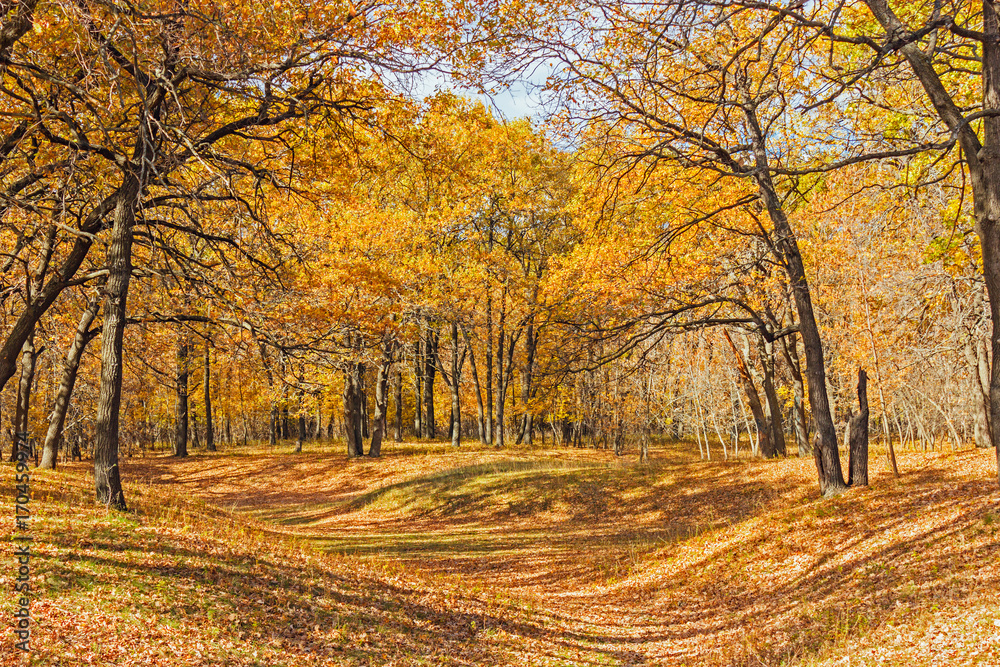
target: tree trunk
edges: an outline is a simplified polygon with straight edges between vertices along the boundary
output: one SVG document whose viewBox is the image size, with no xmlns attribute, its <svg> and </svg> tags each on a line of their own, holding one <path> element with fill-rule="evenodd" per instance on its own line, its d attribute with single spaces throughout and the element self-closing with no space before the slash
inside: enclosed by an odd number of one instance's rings
<svg viewBox="0 0 1000 667">
<path fill-rule="evenodd" d="M 793 336 L 782 337 L 783 351 L 792 377 L 793 393 L 793 422 L 799 457 L 811 455 L 811 449 L 808 439 L 808 422 L 806 418 L 804 399 L 804 388 L 801 373 L 801 368 L 797 350 L 797 339 Z"/>
<path fill-rule="evenodd" d="M 425 370 L 424 375 L 424 400 L 425 418 L 424 423 L 425 437 L 432 439 L 436 438 L 436 421 L 434 407 L 434 389 L 437 361 L 439 336 L 436 331 L 428 327 L 425 346 L 424 363 Z"/>
<path fill-rule="evenodd" d="M 769 423 L 774 456 L 783 456 L 787 454 L 784 438 L 784 430 L 782 413 L 774 385 L 774 347 L 772 342 L 768 341 L 762 337 L 758 337 L 760 355 L 763 372 L 763 388 L 767 403 Z"/>
<path fill-rule="evenodd" d="M 91 332 L 89 328 L 95 318 L 100 306 L 100 294 L 94 294 L 81 318 L 74 338 L 67 352 L 63 368 L 63 373 L 49 422 L 49 426 L 44 445 L 40 467 L 55 470 L 66 417 L 85 346 L 95 337 L 97 331 Z"/>
<path fill-rule="evenodd" d="M 485 444 L 486 442 L 486 437 L 484 425 L 484 406 L 478 369 L 474 352 L 470 337 L 466 329 L 463 326 L 462 330 L 469 356 L 474 387 L 474 391 L 477 403 L 477 425 L 479 442 Z"/>
<path fill-rule="evenodd" d="M 126 505 L 121 484 L 119 465 L 119 428 L 122 376 L 123 337 L 126 315 L 128 289 L 132 271 L 132 246 L 135 215 L 141 191 L 141 179 L 127 171 L 115 208 L 114 221 L 107 257 L 108 274 L 102 333 L 101 362 L 101 377 L 97 410 L 94 452 L 94 476 L 97 501 L 117 510 L 126 510 Z M 145 132 L 143 128 L 136 150 L 137 154 L 146 145 Z M 142 155 L 139 161 L 145 161 L 148 156 Z"/>
<path fill-rule="evenodd" d="M 300 410 L 298 416 L 298 427 L 295 453 L 301 453 L 303 449 L 303 445 L 306 431 L 306 421 L 304 412 Z"/>
<path fill-rule="evenodd" d="M 269 440 L 269 446 L 272 447 L 276 446 L 279 426 L 278 417 L 278 408 L 272 397 L 270 401 Z"/>
<path fill-rule="evenodd" d="M 907 41 L 899 47 L 939 116 L 957 138 L 969 172 L 974 202 L 975 228 L 980 241 L 984 280 L 990 304 L 992 362 L 989 389 L 990 440 L 996 451 L 997 478 L 1000 483 L 1000 118 L 995 114 L 1000 108 L 1000 20 L 993 0 L 984 0 L 982 4 L 982 111 L 986 115 L 982 118 L 983 138 L 981 143 L 972 124 L 967 122 L 962 110 L 952 100 L 933 65 L 931 58 L 915 42 Z M 910 34 L 885 0 L 864 0 L 872 13 L 890 36 Z"/>
<path fill-rule="evenodd" d="M 496 447 L 501 449 L 505 446 L 504 437 L 504 425 L 505 389 L 503 380 L 504 366 L 504 344 L 505 340 L 504 321 L 504 317 L 502 313 L 501 317 L 497 340 L 497 392 L 496 415 Z"/>
<path fill-rule="evenodd" d="M 464 355 L 460 361 L 459 354 L 459 339 L 457 322 L 453 322 L 451 326 L 451 370 L 449 386 L 451 397 L 451 422 L 450 433 L 452 446 L 459 447 L 461 440 L 461 415 L 460 392 L 461 368 Z"/>
<path fill-rule="evenodd" d="M 305 437 L 306 437 L 305 396 L 304 384 L 305 380 L 304 362 L 300 365 L 299 388 L 297 394 L 297 421 L 296 446 L 295 453 L 301 453 Z"/>
<path fill-rule="evenodd" d="M 976 447 L 983 448 L 991 447 L 990 428 L 989 368 L 990 364 L 985 340 L 978 338 L 969 338 L 964 349 L 967 361 L 972 372 L 975 396 L 976 414 L 976 422 L 974 426 L 974 438 Z"/>
<path fill-rule="evenodd" d="M 388 341 L 385 345 L 382 361 L 377 374 L 375 392 L 375 410 L 372 436 L 368 456 L 374 458 L 380 457 L 381 446 L 386 430 L 386 419 L 388 403 L 388 380 L 391 372 L 394 343 Z"/>
<path fill-rule="evenodd" d="M 190 408 L 190 404 L 189 406 L 191 417 L 190 421 L 191 423 L 190 430 L 193 446 L 196 450 L 200 448 L 200 440 L 198 422 L 196 409 Z"/>
<path fill-rule="evenodd" d="M 527 329 L 525 343 L 525 351 L 526 355 L 525 366 L 521 380 L 521 402 L 523 412 L 516 444 L 524 442 L 530 446 L 532 437 L 532 415 L 530 411 L 530 405 L 533 367 L 537 344 L 532 315 Z"/>
<path fill-rule="evenodd" d="M 423 373 L 422 343 L 419 338 L 414 344 L 414 398 L 415 402 L 414 413 L 414 434 L 417 439 L 423 436 L 422 420 L 423 414 L 423 405 L 422 401 L 423 391 L 422 381 Z"/>
<path fill-rule="evenodd" d="M 394 431 L 394 438 L 395 442 L 402 442 L 403 399 L 402 388 L 402 372 L 397 370 L 394 377 L 395 422 Z"/>
<path fill-rule="evenodd" d="M 368 397 L 365 385 L 365 379 L 364 372 L 362 369 L 358 379 L 358 391 L 357 395 L 360 403 L 362 438 L 367 440 L 371 435 L 371 428 L 370 424 L 371 420 L 370 414 Z"/>
<path fill-rule="evenodd" d="M 11 461 L 16 461 L 18 452 L 19 434 L 29 434 L 30 397 L 34 379 L 37 354 L 34 344 L 34 329 L 31 334 L 25 341 L 22 348 L 21 372 L 16 399 L 15 413 L 13 422 L 14 426 Z"/>
<path fill-rule="evenodd" d="M 363 364 L 354 362 L 350 364 L 345 374 L 344 403 L 344 425 L 349 457 L 359 457 L 364 455 L 364 448 L 362 418 L 361 408 L 362 404 L 361 377 L 364 371 Z"/>
<path fill-rule="evenodd" d="M 176 357 L 176 421 L 174 451 L 174 456 L 185 458 L 188 454 L 188 423 L 189 419 L 188 400 L 188 381 L 189 377 L 188 360 L 189 349 L 186 337 L 183 333 Z"/>
<path fill-rule="evenodd" d="M 848 486 L 868 486 L 869 409 L 867 394 L 867 374 L 862 368 L 858 370 L 858 384 L 857 388 L 860 410 L 850 421 Z"/>
<path fill-rule="evenodd" d="M 486 353 L 485 363 L 486 389 L 485 442 L 488 446 L 493 445 L 494 439 L 493 429 L 494 419 L 493 374 L 493 337 L 492 304 L 491 295 L 487 293 L 487 332 L 485 349 Z"/>
<path fill-rule="evenodd" d="M 206 338 L 205 342 L 204 363 L 204 385 L 203 389 L 204 393 L 205 415 L 205 438 L 207 451 L 212 452 L 217 451 L 215 443 L 213 417 L 210 388 L 211 384 L 211 372 L 210 341 Z"/>
<path fill-rule="evenodd" d="M 837 436 L 832 419 L 826 387 L 825 363 L 821 338 L 816 320 L 803 261 L 794 232 L 789 223 L 771 176 L 763 133 L 752 105 L 745 104 L 743 111 L 750 130 L 756 169 L 754 175 L 762 199 L 774 228 L 774 251 L 786 271 L 799 319 L 799 329 L 803 342 L 806 360 L 806 372 L 810 403 L 820 446 L 817 471 L 823 495 L 841 494 L 846 488 L 839 456 Z"/>
<path fill-rule="evenodd" d="M 766 458 L 773 458 L 776 453 L 772 443 L 769 425 L 765 417 L 759 396 L 743 356 L 736 347 L 727 331 L 723 329 L 723 334 L 730 346 L 736 360 L 738 373 L 752 413 L 758 433 L 758 437 L 760 444 L 760 453 Z"/>
</svg>

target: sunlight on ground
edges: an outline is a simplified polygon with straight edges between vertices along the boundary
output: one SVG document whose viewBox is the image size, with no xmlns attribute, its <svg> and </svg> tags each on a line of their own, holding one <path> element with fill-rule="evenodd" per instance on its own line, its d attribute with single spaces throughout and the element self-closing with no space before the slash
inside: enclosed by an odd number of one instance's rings
<svg viewBox="0 0 1000 667">
<path fill-rule="evenodd" d="M 596 451 L 564 449 L 525 452 L 412 444 L 396 448 L 381 459 L 350 460 L 330 445 L 294 456 L 282 450 L 131 460 L 122 467 L 139 514 L 121 517 L 90 507 L 85 465 L 77 464 L 67 473 L 39 474 L 46 560 L 39 641 L 66 642 L 107 622 L 120 637 L 146 625 L 157 630 L 136 643 L 150 652 L 173 627 L 207 655 L 239 664 L 416 664 L 421 642 L 449 644 L 450 656 L 426 664 L 608 664 L 772 665 L 999 664 L 1000 610 L 994 599 L 998 584 L 996 535 L 1000 504 L 991 451 L 900 455 L 905 475 L 898 482 L 874 459 L 872 485 L 826 501 L 817 497 L 811 460 L 703 462 L 677 446 L 656 450 L 651 464 Z M 429 628 L 405 619 L 414 599 L 438 614 L 467 614 L 462 631 Z M 139 664 L 166 664 L 184 654 L 189 664 L 214 664 L 173 643 Z M 97 614 L 97 598 L 110 595 L 121 601 L 123 612 L 108 604 Z M 256 657 L 240 651 L 256 644 L 272 647 Z M 84 665 L 82 653 L 64 663 Z M 284 611 L 262 614 L 260 604 Z M 359 632 L 369 638 L 352 650 Z"/>
</svg>

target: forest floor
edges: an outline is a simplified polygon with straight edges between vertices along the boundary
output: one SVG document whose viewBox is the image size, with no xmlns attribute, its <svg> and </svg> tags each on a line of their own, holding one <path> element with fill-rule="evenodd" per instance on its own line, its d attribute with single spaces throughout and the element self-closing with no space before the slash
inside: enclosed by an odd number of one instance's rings
<svg viewBox="0 0 1000 667">
<path fill-rule="evenodd" d="M 900 454 L 901 479 L 895 481 L 879 457 L 871 459 L 872 485 L 828 500 L 818 497 L 812 460 L 700 461 L 690 442 L 654 448 L 651 463 L 591 450 L 496 451 L 475 445 L 456 451 L 442 444 L 388 444 L 382 459 L 347 460 L 340 445 L 307 443 L 307 453 L 293 455 L 288 448 L 125 460 L 122 471 L 132 512 L 122 515 L 94 507 L 87 463 L 33 474 L 32 660 L 14 653 L 9 633 L 0 644 L 0 664 L 75 665 L 607 665 L 1000 665 L 1000 499 L 992 450 Z M 0 533 L 8 541 L 13 529 L 12 482 L 2 490 L 10 515 Z M 0 569 L 0 586 L 12 591 L 12 556 Z M 1 612 L 11 620 L 14 600 L 8 593 Z"/>
</svg>

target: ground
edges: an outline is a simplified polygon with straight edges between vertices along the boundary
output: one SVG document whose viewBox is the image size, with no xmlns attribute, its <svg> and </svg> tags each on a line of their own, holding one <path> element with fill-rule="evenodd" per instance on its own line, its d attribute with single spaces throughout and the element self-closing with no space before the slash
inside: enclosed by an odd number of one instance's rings
<svg viewBox="0 0 1000 667">
<path fill-rule="evenodd" d="M 9 634 L 0 645 L 1 664 L 92 665 L 1000 665 L 1000 569 L 997 564 L 1000 499 L 992 450 L 901 454 L 899 481 L 873 456 L 871 486 L 830 499 L 819 498 L 811 459 L 700 461 L 690 442 L 655 447 L 651 463 L 590 450 L 499 451 L 480 447 L 389 443 L 382 459 L 347 460 L 340 445 L 318 445 L 296 456 L 291 447 L 125 460 L 122 471 L 132 512 L 120 514 L 94 507 L 86 462 L 32 475 L 34 623 L 30 661 L 15 651 Z M 13 466 L 4 493 L 11 517 L 2 524 L 6 540 L 13 530 Z M 12 591 L 12 556 L 0 572 L 3 590 Z M 4 616 L 12 619 L 13 594 L 5 599 Z"/>
</svg>

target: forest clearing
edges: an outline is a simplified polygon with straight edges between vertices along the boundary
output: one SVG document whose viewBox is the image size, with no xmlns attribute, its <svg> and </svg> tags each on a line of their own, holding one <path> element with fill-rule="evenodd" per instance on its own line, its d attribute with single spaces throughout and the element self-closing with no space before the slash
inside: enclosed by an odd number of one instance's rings
<svg viewBox="0 0 1000 667">
<path fill-rule="evenodd" d="M 906 473 L 898 482 L 885 464 L 875 464 L 871 487 L 827 500 L 815 497 L 810 460 L 701 462 L 689 447 L 654 447 L 651 462 L 562 448 L 517 454 L 480 449 L 456 452 L 442 445 L 414 444 L 391 449 L 380 461 L 334 458 L 327 449 L 295 455 L 289 445 L 272 451 L 130 460 L 124 467 L 138 511 L 124 516 L 91 505 L 85 466 L 36 477 L 36 627 L 34 663 L 41 665 L 810 665 L 994 665 L 1000 660 L 999 560 L 1000 494 L 988 481 L 991 458 L 980 450 L 899 456 Z"/>
<path fill-rule="evenodd" d="M 14 0 L 0 3 L 0 495 L 4 501 L 0 661 L 5 665 L 801 665 L 998 665 L 997 543 L 1000 491 L 1000 12 L 992 0 L 241 0 Z"/>
</svg>

